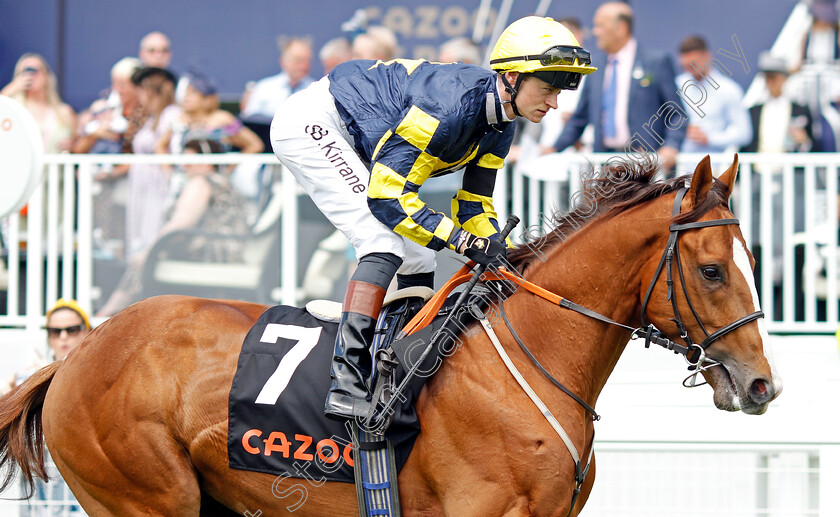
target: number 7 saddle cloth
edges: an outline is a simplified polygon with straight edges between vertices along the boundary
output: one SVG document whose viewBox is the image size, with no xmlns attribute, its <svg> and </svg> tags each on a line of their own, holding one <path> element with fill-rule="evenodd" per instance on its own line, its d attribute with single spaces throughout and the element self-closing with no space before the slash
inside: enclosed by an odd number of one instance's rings
<svg viewBox="0 0 840 517">
<path fill-rule="evenodd" d="M 338 325 L 322 316 L 317 317 L 305 309 L 286 306 L 274 306 L 265 311 L 250 330 L 243 343 L 229 397 L 228 455 L 230 468 L 262 472 L 280 476 L 354 483 L 353 455 L 349 423 L 335 421 L 324 417 L 324 404 L 331 381 L 329 373 Z M 394 447 L 397 469 L 402 468 L 420 431 L 420 427 L 414 407 L 414 402 L 427 377 L 418 376 L 392 414 L 385 436 Z M 378 334 L 392 336 L 424 302 L 416 297 L 392 303 L 380 318 Z M 415 346 L 414 350 L 403 354 L 403 363 L 411 363 L 410 354 L 418 358 L 423 346 Z M 433 364 L 441 355 L 433 351 L 423 364 Z M 405 374 L 402 363 L 397 370 L 397 382 Z M 389 313 L 401 311 L 400 315 L 389 320 Z M 437 317 L 438 327 L 444 318 Z M 436 327 L 431 324 L 428 333 Z"/>
</svg>

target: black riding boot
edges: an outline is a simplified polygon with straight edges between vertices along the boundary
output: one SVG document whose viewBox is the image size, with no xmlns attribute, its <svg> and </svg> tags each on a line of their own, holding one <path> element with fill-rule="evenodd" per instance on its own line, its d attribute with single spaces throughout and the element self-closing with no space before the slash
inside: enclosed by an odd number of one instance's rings
<svg viewBox="0 0 840 517">
<path fill-rule="evenodd" d="M 334 419 L 361 417 L 367 417 L 372 405 L 368 383 L 372 363 L 369 347 L 372 342 L 377 319 L 385 294 L 385 289 L 374 284 L 351 280 L 345 297 L 342 315 L 339 326 L 331 369 L 332 383 L 325 404 L 325 414 Z"/>
</svg>

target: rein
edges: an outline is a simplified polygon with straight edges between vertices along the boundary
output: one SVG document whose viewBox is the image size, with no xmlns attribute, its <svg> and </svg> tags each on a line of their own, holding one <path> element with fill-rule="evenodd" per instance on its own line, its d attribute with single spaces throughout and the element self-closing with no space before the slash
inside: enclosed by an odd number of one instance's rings
<svg viewBox="0 0 840 517">
<path fill-rule="evenodd" d="M 617 322 L 604 315 L 575 303 L 559 295 L 526 280 L 504 269 L 483 273 L 482 280 L 507 280 L 558 306 L 611 325 L 631 331 L 633 337 L 644 338 L 646 349 L 653 343 L 685 356 L 689 369 L 695 371 L 682 384 L 687 387 L 697 386 L 696 375 L 721 363 L 706 360 L 705 350 L 717 339 L 752 321 L 764 316 L 763 311 L 755 311 L 709 334 L 699 317 L 689 296 L 679 255 L 679 232 L 687 230 L 734 224 L 739 224 L 738 219 L 729 218 L 709 221 L 700 221 L 682 224 L 670 224 L 668 242 L 643 300 L 641 313 L 642 327 L 636 328 Z M 479 321 L 508 369 L 565 444 L 575 464 L 575 484 L 569 514 L 570 516 L 588 473 L 593 451 L 591 445 L 586 466 L 582 466 L 579 453 L 568 435 L 550 411 L 533 391 L 508 356 L 485 317 L 481 313 Z M 646 322 L 646 309 L 656 283 L 664 267 L 666 272 L 667 299 L 671 301 L 675 321 L 685 345 L 681 345 L 665 337 L 651 324 Z M 528 349 L 513 327 L 501 303 L 497 305 L 505 323 L 512 336 L 526 355 L 545 377 L 584 408 L 597 421 L 600 417 L 591 406 L 556 380 L 539 362 Z M 683 292 L 693 315 L 706 338 L 699 345 L 692 341 L 680 314 L 674 290 L 673 270 L 675 260 Z M 676 194 L 672 216 L 678 215 L 687 189 L 682 187 Z"/>
<path fill-rule="evenodd" d="M 682 384 L 687 387 L 700 386 L 694 382 L 698 373 L 721 364 L 707 359 L 705 351 L 716 340 L 750 322 L 764 316 L 763 311 L 756 311 L 740 318 L 709 334 L 700 320 L 688 293 L 679 254 L 679 235 L 681 231 L 740 223 L 735 217 L 708 221 L 669 225 L 670 235 L 664 251 L 642 302 L 642 327 L 633 327 L 617 322 L 606 316 L 576 303 L 531 282 L 503 268 L 483 272 L 480 276 L 481 281 L 510 281 L 553 304 L 599 321 L 631 331 L 631 338 L 645 339 L 645 349 L 652 343 L 684 356 L 692 373 Z M 685 346 L 667 338 L 646 319 L 646 309 L 656 283 L 664 268 L 666 272 L 667 299 L 671 301 L 675 321 Z M 401 335 L 409 335 L 429 324 L 447 296 L 454 288 L 470 279 L 469 265 L 465 265 L 423 308 L 403 329 Z M 676 261 L 680 283 L 691 311 L 706 337 L 700 344 L 692 341 L 679 311 L 674 290 L 673 266 Z M 579 404 L 597 421 L 601 418 L 592 407 L 554 378 L 537 360 L 521 340 L 501 307 L 501 313 L 508 328 L 522 350 L 537 368 L 555 385 Z M 672 216 L 678 216 L 687 188 L 683 187 L 675 196 Z"/>
<path fill-rule="evenodd" d="M 567 517 L 571 515 L 588 474 L 595 448 L 590 444 L 586 465 L 583 466 L 577 449 L 569 436 L 545 404 L 531 387 L 512 361 L 502 345 L 485 315 L 481 314 L 475 314 L 503 362 L 514 378 L 532 402 L 538 409 L 563 442 L 574 461 L 575 469 L 574 479 L 575 483 L 569 510 Z M 554 380 L 539 364 L 536 360 L 524 346 L 517 336 L 517 340 L 534 363 L 538 365 L 545 375 L 558 385 L 563 391 L 588 408 L 579 398 Z M 512 326 L 507 326 L 513 332 Z"/>
</svg>

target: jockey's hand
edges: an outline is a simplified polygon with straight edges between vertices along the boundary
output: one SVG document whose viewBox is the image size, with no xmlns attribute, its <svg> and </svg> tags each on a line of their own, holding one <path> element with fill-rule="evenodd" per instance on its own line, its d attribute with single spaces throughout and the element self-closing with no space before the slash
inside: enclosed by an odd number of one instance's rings
<svg viewBox="0 0 840 517">
<path fill-rule="evenodd" d="M 463 232 L 467 235 L 458 246 L 457 251 L 476 263 L 487 266 L 502 259 L 506 256 L 506 248 L 504 243 L 498 240 L 484 237 L 478 237 L 467 232 Z"/>
</svg>

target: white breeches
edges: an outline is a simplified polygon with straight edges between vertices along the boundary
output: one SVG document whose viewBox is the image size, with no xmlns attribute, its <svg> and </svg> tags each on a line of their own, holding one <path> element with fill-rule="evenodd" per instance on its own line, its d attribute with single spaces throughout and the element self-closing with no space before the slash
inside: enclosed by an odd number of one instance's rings
<svg viewBox="0 0 840 517">
<path fill-rule="evenodd" d="M 271 124 L 270 137 L 274 152 L 282 164 L 290 170 L 326 217 L 347 237 L 355 249 L 358 258 L 374 252 L 393 253 L 404 260 L 398 272 L 402 274 L 425 273 L 435 270 L 435 252 L 399 235 L 375 218 L 368 208 L 367 195 L 370 172 L 354 149 L 353 140 L 338 112 L 329 89 L 328 77 L 324 78 L 290 97 L 280 106 Z"/>
</svg>

